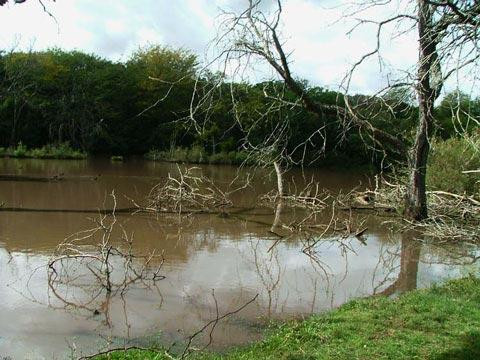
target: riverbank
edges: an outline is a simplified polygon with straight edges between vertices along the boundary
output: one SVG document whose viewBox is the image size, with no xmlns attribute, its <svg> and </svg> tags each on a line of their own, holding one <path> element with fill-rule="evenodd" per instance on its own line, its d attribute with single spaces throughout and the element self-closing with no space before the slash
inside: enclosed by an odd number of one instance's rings
<svg viewBox="0 0 480 360">
<path fill-rule="evenodd" d="M 0 157 L 17 158 L 51 159 L 70 159 L 74 160 L 87 158 L 87 154 L 79 150 L 73 149 L 68 143 L 64 143 L 56 145 L 47 145 L 40 148 L 36 148 L 30 149 L 21 143 L 19 143 L 16 147 L 12 147 L 6 148 L 0 147 Z"/>
<path fill-rule="evenodd" d="M 245 347 L 231 350 L 224 354 L 209 353 L 193 354 L 191 358 L 204 360 L 229 359 L 385 359 L 480 359 L 480 279 L 473 277 L 450 281 L 443 285 L 424 290 L 417 290 L 392 299 L 380 296 L 354 300 L 329 313 L 313 316 L 303 321 L 297 321 L 284 324 L 271 331 L 263 341 Z M 162 352 L 132 350 L 97 357 L 96 359 L 173 359 Z"/>
<path fill-rule="evenodd" d="M 233 151 L 227 152 L 223 151 L 212 154 L 207 153 L 202 147 L 195 146 L 190 148 L 184 148 L 178 147 L 166 151 L 158 150 L 151 150 L 143 156 L 144 158 L 151 161 L 156 161 L 177 163 L 198 164 L 247 166 L 264 165 L 265 159 L 260 160 L 258 157 L 245 151 Z M 334 156 L 330 154 L 329 156 L 319 157 L 316 161 L 303 164 L 302 168 L 315 168 L 347 170 L 362 170 L 370 172 L 376 169 L 375 165 L 371 162 L 350 158 L 344 154 L 337 154 Z M 293 166 L 300 167 L 299 164 Z"/>
<path fill-rule="evenodd" d="M 178 147 L 167 151 L 156 150 L 152 150 L 143 156 L 148 160 L 155 161 L 174 162 L 196 164 L 207 164 L 230 165 L 249 165 L 253 164 L 253 159 L 249 159 L 247 153 L 241 151 L 221 152 L 213 154 L 208 154 L 202 147 L 182 148 Z"/>
</svg>

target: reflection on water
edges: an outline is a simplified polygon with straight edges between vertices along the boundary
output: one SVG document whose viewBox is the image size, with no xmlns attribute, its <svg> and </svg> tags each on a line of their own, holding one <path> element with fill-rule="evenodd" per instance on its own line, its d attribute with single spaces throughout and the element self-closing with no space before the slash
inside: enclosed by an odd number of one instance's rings
<svg viewBox="0 0 480 360">
<path fill-rule="evenodd" d="M 278 209 L 254 208 L 234 218 L 203 214 L 187 217 L 172 215 L 117 215 L 118 226 L 133 238 L 134 251 L 138 253 L 164 252 L 165 261 L 160 272 L 166 278 L 148 285 L 134 281 L 122 291 L 108 291 L 98 285 L 95 275 L 87 268 L 72 262 L 65 265 L 70 277 L 53 291 L 49 286 L 47 265 L 55 248 L 68 235 L 91 227 L 93 214 L 58 213 L 0 213 L 0 319 L 0 355 L 16 358 L 67 358 L 74 348 L 77 354 L 94 352 L 109 344 L 147 344 L 153 341 L 168 344 L 185 338 L 217 316 L 238 308 L 259 294 L 255 302 L 217 325 L 213 346 L 220 347 L 252 341 L 260 336 L 262 326 L 271 318 L 282 319 L 301 316 L 338 306 L 353 297 L 381 294 L 393 295 L 467 272 L 474 257 L 479 252 L 476 248 L 458 247 L 444 248 L 414 240 L 416 234 L 390 234 L 381 225 L 382 218 L 369 217 L 365 225 L 369 228 L 363 242 L 354 237 L 324 240 L 315 244 L 315 259 L 302 253 L 303 241 L 297 238 L 279 239 L 282 223 L 295 216 L 289 208 Z M 59 172 L 68 175 L 100 175 L 97 180 L 70 180 L 46 183 L 24 182 L 0 182 L 0 200 L 8 205 L 40 208 L 77 209 L 112 207 L 108 195 L 114 189 L 120 206 L 130 206 L 130 198 L 140 201 L 154 184 L 175 170 L 174 166 L 140 161 L 115 164 L 100 160 L 75 162 L 0 160 L 0 172 L 6 174 L 51 175 Z M 335 190 L 352 188 L 366 179 L 360 175 L 319 171 L 315 176 L 322 186 Z M 235 200 L 246 206 L 254 204 L 257 195 L 268 192 L 274 185 L 274 180 L 265 175 L 257 176 L 255 187 L 238 194 Z M 228 184 L 237 174 L 236 168 L 228 167 L 204 167 L 203 172 L 220 184 Z"/>
</svg>

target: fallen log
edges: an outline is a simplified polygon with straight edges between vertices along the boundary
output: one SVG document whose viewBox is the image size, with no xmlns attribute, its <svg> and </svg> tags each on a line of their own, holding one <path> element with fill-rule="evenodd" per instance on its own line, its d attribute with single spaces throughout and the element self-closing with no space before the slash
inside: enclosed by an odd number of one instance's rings
<svg viewBox="0 0 480 360">
<path fill-rule="evenodd" d="M 471 203 L 471 204 L 476 206 L 480 206 L 480 200 L 478 200 L 471 196 L 463 195 L 459 195 L 457 194 L 444 191 L 427 191 L 427 194 L 444 195 L 442 196 L 450 197 L 463 201 Z"/>
<path fill-rule="evenodd" d="M 391 212 L 395 212 L 396 208 L 394 207 L 379 205 L 364 206 L 360 205 L 356 206 L 357 205 L 354 205 L 350 206 L 342 206 L 338 207 L 340 210 L 344 211 L 357 210 L 378 211 Z"/>
<path fill-rule="evenodd" d="M 103 214 L 103 215 L 115 213 L 116 214 L 150 213 L 165 214 L 178 214 L 178 211 L 166 209 L 158 209 L 137 207 L 133 207 L 110 209 L 55 209 L 35 208 L 13 207 L 7 207 L 0 203 L 0 212 L 22 212 L 45 213 L 86 213 Z M 236 209 L 234 208 L 232 212 L 227 212 L 216 210 L 212 210 L 192 209 L 188 211 L 183 211 L 182 214 L 187 215 L 205 214 L 210 215 L 226 214 L 227 216 L 237 217 L 236 215 L 252 209 L 254 208 L 240 208 Z M 252 213 L 251 215 L 265 215 L 263 214 L 258 214 Z"/>
<path fill-rule="evenodd" d="M 6 207 L 0 206 L 0 212 L 29 212 L 52 213 L 84 213 L 107 214 L 111 214 L 112 212 L 119 213 L 130 213 L 137 212 L 142 210 L 135 207 L 126 208 L 108 209 L 46 209 L 34 208 L 12 207 Z"/>
<path fill-rule="evenodd" d="M 5 175 L 0 175 L 0 181 L 17 181 L 22 182 L 20 181 L 33 182 L 50 182 L 68 180 L 97 180 L 99 176 L 69 176 L 67 177 L 62 174 L 55 175 L 46 177 L 45 176 L 25 175 L 7 174 L 3 174 Z"/>
</svg>

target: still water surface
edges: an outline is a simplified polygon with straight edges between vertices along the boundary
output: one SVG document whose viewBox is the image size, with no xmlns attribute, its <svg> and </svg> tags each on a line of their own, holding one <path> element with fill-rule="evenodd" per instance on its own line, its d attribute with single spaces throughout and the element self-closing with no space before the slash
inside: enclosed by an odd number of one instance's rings
<svg viewBox="0 0 480 360">
<path fill-rule="evenodd" d="M 60 297 L 48 287 L 47 264 L 57 245 L 69 235 L 92 227 L 92 220 L 99 218 L 93 213 L 43 212 L 0 212 L 0 357 L 39 359 L 67 358 L 74 352 L 76 356 L 95 352 L 109 345 L 139 344 L 147 345 L 153 342 L 168 345 L 193 333 L 218 315 L 234 310 L 258 295 L 256 301 L 219 324 L 213 336 L 213 347 L 218 349 L 259 339 L 264 324 L 271 320 L 295 318 L 331 309 L 352 298 L 381 293 L 392 295 L 462 275 L 475 268 L 470 262 L 479 249 L 468 247 L 447 247 L 413 240 L 411 235 L 390 232 L 381 223 L 386 219 L 370 216 L 367 220 L 366 245 L 354 238 L 323 240 L 316 245 L 316 262 L 304 254 L 302 240 L 294 237 L 281 242 L 270 230 L 274 217 L 274 209 L 257 206 L 258 196 L 274 189 L 275 179 L 267 172 L 256 173 L 253 186 L 233 195 L 235 206 L 247 209 L 241 215 L 228 217 L 204 214 L 181 217 L 177 215 L 118 214 L 117 221 L 134 240 L 135 251 L 139 253 L 164 252 L 165 262 L 160 272 L 166 278 L 148 287 L 138 283 L 131 284 L 123 294 L 89 293 L 97 290 L 78 280 L 62 286 Z M 82 161 L 30 160 L 0 159 L 0 174 L 11 174 L 49 177 L 60 173 L 67 177 L 64 181 L 0 181 L 0 200 L 5 206 L 41 209 L 96 209 L 113 207 L 110 194 L 114 189 L 119 207 L 132 207 L 131 198 L 140 204 L 152 187 L 176 171 L 176 165 L 135 160 L 121 164 L 99 159 Z M 354 173 L 317 170 L 304 173 L 306 180 L 314 176 L 321 186 L 332 191 L 348 191 L 357 186 L 366 187 L 369 177 Z M 201 171 L 221 187 L 226 187 L 235 177 L 249 171 L 225 166 L 203 166 Z M 288 179 L 298 185 L 305 181 L 300 171 L 288 174 Z M 292 209 L 285 209 L 281 221 L 287 222 L 296 216 Z M 198 340 L 205 343 L 209 336 Z"/>
</svg>

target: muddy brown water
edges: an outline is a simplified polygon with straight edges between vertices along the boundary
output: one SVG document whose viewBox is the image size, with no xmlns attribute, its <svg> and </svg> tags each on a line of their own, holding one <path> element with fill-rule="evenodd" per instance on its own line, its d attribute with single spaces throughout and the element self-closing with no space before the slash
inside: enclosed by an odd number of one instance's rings
<svg viewBox="0 0 480 360">
<path fill-rule="evenodd" d="M 80 277 L 81 270 L 73 268 L 71 278 L 53 291 L 48 285 L 48 262 L 58 244 L 71 234 L 90 228 L 99 215 L 92 213 L 44 212 L 0 212 L 0 356 L 15 359 L 59 359 L 93 353 L 108 347 L 179 343 L 216 317 L 236 309 L 258 295 L 253 303 L 217 324 L 211 347 L 218 350 L 260 339 L 262 328 L 271 320 L 296 318 L 329 310 L 353 298 L 381 293 L 394 296 L 402 292 L 466 274 L 478 267 L 470 262 L 479 250 L 465 245 L 446 248 L 428 241 L 413 241 L 411 235 L 389 232 L 382 223 L 386 219 L 370 215 L 366 220 L 366 245 L 354 238 L 324 240 L 315 245 L 316 260 L 303 254 L 303 239 L 293 237 L 281 241 L 269 231 L 274 220 L 274 209 L 256 206 L 258 196 L 275 188 L 275 178 L 268 171 L 258 170 L 252 186 L 233 195 L 235 206 L 245 209 L 239 216 L 224 217 L 213 214 L 201 214 L 184 217 L 175 215 L 119 214 L 116 222 L 133 238 L 135 253 L 163 252 L 165 261 L 159 273 L 166 278 L 146 285 L 134 282 L 122 292 L 109 294 Z M 112 163 L 106 159 L 76 161 L 0 159 L 0 174 L 49 177 L 60 174 L 67 178 L 62 181 L 0 181 L 0 200 L 5 206 L 41 209 L 99 209 L 112 207 L 111 191 L 115 191 L 118 207 L 130 207 L 132 199 L 141 203 L 152 187 L 177 171 L 176 165 L 133 159 L 124 163 Z M 299 186 L 312 176 L 324 187 L 334 191 L 348 191 L 357 186 L 364 187 L 370 182 L 367 175 L 342 171 L 310 170 L 303 174 L 299 170 L 288 173 L 289 184 Z M 202 166 L 200 171 L 225 189 L 234 178 L 252 170 L 225 166 Z M 297 215 L 292 209 L 285 209 L 281 221 L 287 223 Z M 197 347 L 209 342 L 208 334 L 195 340 Z"/>
</svg>

